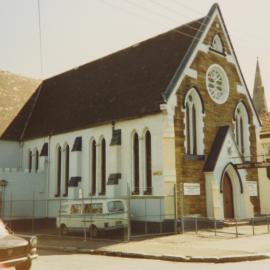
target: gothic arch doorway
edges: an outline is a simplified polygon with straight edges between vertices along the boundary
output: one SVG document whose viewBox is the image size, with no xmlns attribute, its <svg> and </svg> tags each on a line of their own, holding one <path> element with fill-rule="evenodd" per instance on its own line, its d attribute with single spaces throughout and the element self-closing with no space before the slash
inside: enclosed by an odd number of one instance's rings
<svg viewBox="0 0 270 270">
<path fill-rule="evenodd" d="M 233 192 L 233 188 L 232 183 L 230 177 L 227 172 L 226 172 L 223 177 L 223 197 L 224 215 L 224 219 L 229 219 L 234 218 L 234 207 Z"/>
</svg>

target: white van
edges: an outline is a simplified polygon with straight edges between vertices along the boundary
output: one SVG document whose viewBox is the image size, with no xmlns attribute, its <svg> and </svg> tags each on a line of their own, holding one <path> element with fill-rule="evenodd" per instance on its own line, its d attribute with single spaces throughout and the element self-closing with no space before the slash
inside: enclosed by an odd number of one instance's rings
<svg viewBox="0 0 270 270">
<path fill-rule="evenodd" d="M 59 211 L 59 215 L 57 218 L 57 228 L 61 230 L 61 234 L 67 234 L 71 231 L 82 231 L 87 229 L 89 233 L 92 237 L 97 237 L 100 232 L 109 230 L 113 230 L 127 227 L 128 223 L 128 217 L 126 203 L 124 200 L 105 200 L 86 200 L 70 201 L 62 203 Z"/>
</svg>

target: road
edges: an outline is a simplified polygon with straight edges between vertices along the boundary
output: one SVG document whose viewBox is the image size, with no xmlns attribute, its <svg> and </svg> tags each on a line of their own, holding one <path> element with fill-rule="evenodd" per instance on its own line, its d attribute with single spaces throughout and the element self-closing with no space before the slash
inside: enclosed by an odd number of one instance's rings
<svg viewBox="0 0 270 270">
<path fill-rule="evenodd" d="M 249 262 L 235 263 L 219 264 L 183 263 L 162 261 L 154 260 L 134 259 L 114 257 L 78 254 L 60 253 L 44 251 L 39 251 L 39 258 L 33 262 L 33 266 L 31 270 L 75 270 L 83 270 L 87 269 L 96 270 L 139 270 L 149 269 L 160 270 L 213 270 L 250 270 L 258 269 L 263 270 L 270 270 L 270 260 L 265 260 Z"/>
</svg>

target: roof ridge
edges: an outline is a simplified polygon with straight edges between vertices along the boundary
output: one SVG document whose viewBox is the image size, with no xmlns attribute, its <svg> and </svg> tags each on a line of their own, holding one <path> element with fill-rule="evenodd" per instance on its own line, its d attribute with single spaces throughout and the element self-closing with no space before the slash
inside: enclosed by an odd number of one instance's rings
<svg viewBox="0 0 270 270">
<path fill-rule="evenodd" d="M 136 47 L 151 40 L 155 39 L 163 35 L 165 35 L 171 32 L 173 32 L 179 30 L 179 28 L 181 28 L 194 23 L 205 19 L 205 17 L 201 17 L 201 18 L 195 20 L 189 21 L 189 22 L 179 26 L 173 28 L 166 31 L 150 37 L 144 40 L 142 40 L 138 42 L 128 46 L 116 51 L 110 53 L 99 58 L 92 60 L 94 61 L 87 62 L 69 69 L 60 73 L 56 74 L 45 79 L 42 81 L 48 81 L 57 77 L 59 77 L 65 74 L 79 69 L 84 67 L 88 65 L 102 60 L 117 54 Z M 197 30 L 197 31 L 198 32 L 200 29 Z"/>
</svg>

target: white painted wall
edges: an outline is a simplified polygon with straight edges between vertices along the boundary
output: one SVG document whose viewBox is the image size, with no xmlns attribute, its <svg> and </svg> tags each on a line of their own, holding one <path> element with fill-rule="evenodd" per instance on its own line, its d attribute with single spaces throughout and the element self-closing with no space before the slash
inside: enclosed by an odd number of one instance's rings
<svg viewBox="0 0 270 270">
<path fill-rule="evenodd" d="M 0 178 L 6 180 L 8 183 L 4 189 L 3 196 L 4 202 L 2 206 L 2 214 L 8 219 L 26 219 L 35 216 L 36 218 L 41 217 L 47 217 L 46 198 L 46 178 L 44 172 L 32 173 L 17 171 L 14 169 L 11 171 L 5 170 L 0 171 Z"/>
<path fill-rule="evenodd" d="M 8 141 L 4 141 L 0 140 L 0 168 L 16 168 L 20 167 L 21 154 L 20 151 L 20 146 L 19 142 Z"/>
<path fill-rule="evenodd" d="M 172 195 L 175 181 L 175 157 L 173 123 L 173 110 L 164 109 L 162 113 L 143 117 L 131 120 L 121 121 L 115 123 L 115 129 L 121 129 L 122 133 L 122 143 L 117 153 L 121 155 L 119 159 L 119 164 L 114 164 L 111 159 L 115 154 L 113 149 L 110 145 L 112 134 L 112 125 L 108 124 L 52 136 L 40 138 L 23 142 L 21 146 L 15 142 L 0 142 L 0 146 L 7 152 L 10 152 L 10 157 L 5 161 L 5 156 L 0 154 L 0 166 L 2 158 L 4 166 L 0 175 L 9 182 L 6 194 L 12 194 L 11 198 L 22 198 L 32 201 L 34 193 L 43 199 L 48 199 L 46 214 L 50 217 L 57 216 L 59 207 L 60 200 L 78 198 L 79 189 L 82 189 L 84 198 L 90 198 L 91 169 L 90 164 L 91 164 L 90 145 L 93 139 L 97 142 L 97 190 L 100 191 L 101 176 L 99 172 L 100 164 L 100 159 L 101 141 L 103 137 L 106 141 L 106 179 L 108 180 L 110 173 L 115 173 L 116 167 L 122 175 L 118 186 L 114 185 L 106 185 L 106 196 L 96 195 L 99 197 L 118 196 L 116 197 L 127 196 L 127 188 L 129 185 L 132 190 L 133 182 L 133 168 L 132 151 L 133 135 L 136 131 L 139 137 L 140 157 L 140 187 L 141 185 L 140 195 L 137 199 L 141 199 L 146 188 L 145 169 L 145 134 L 148 129 L 151 133 L 152 165 L 152 176 L 153 196 L 159 196 Z M 64 166 L 65 146 L 68 144 L 70 148 L 70 171 L 69 176 L 81 176 L 82 180 L 79 184 L 79 188 L 69 187 L 69 193 L 68 197 L 63 198 L 64 188 Z M 62 149 L 62 171 L 61 198 L 55 197 L 56 191 L 57 156 L 56 152 L 59 145 Z M 40 154 L 42 147 L 46 141 L 49 145 L 49 152 L 48 157 L 39 157 L 39 169 L 37 173 L 34 171 L 35 165 L 35 149 Z M 148 203 L 150 212 L 155 212 L 156 201 L 163 212 L 158 214 L 165 215 L 164 208 L 171 210 L 171 206 L 168 205 L 164 206 L 164 200 L 153 200 L 150 197 Z M 80 136 L 82 137 L 82 152 L 71 152 L 75 138 Z M 32 172 L 29 174 L 29 151 L 33 152 L 32 163 Z M 133 203 L 134 209 L 138 209 L 139 202 L 134 196 Z M 26 206 L 17 208 L 24 215 L 28 211 Z M 13 167 L 18 169 L 5 169 L 5 167 Z M 41 205 L 41 212 L 43 212 L 45 206 Z"/>
<path fill-rule="evenodd" d="M 108 196 L 116 195 L 119 196 L 126 196 L 128 184 L 132 189 L 133 178 L 132 147 L 132 136 L 136 131 L 139 137 L 140 150 L 141 188 L 140 193 L 142 196 L 145 189 L 145 159 L 144 161 L 145 145 L 144 136 L 147 130 L 151 132 L 152 154 L 152 173 L 153 195 L 158 196 L 165 196 L 169 191 L 172 195 L 172 190 L 165 189 L 164 180 L 165 177 L 164 172 L 168 173 L 168 169 L 165 164 L 164 159 L 169 156 L 172 161 L 170 163 L 174 164 L 174 157 L 175 153 L 174 148 L 174 142 L 172 134 L 169 136 L 171 140 L 169 152 L 162 147 L 167 146 L 163 141 L 168 139 L 168 116 L 165 112 L 160 114 L 152 115 L 140 118 L 115 123 L 115 129 L 121 129 L 122 133 L 122 144 L 120 148 L 121 162 L 117 167 L 110 159 L 113 154 L 112 147 L 110 147 L 110 143 L 112 136 L 112 125 L 110 124 L 99 126 L 44 138 L 27 141 L 23 143 L 23 170 L 27 172 L 28 166 L 28 156 L 30 149 L 33 153 L 36 148 L 40 152 L 42 147 L 45 142 L 49 142 L 49 154 L 48 158 L 40 158 L 40 171 L 44 172 L 48 179 L 47 187 L 49 203 L 49 216 L 53 216 L 57 214 L 57 210 L 59 203 L 59 198 L 55 198 L 56 188 L 56 179 L 57 159 L 56 150 L 59 145 L 64 149 L 67 143 L 70 148 L 70 177 L 75 176 L 81 176 L 82 180 L 78 188 L 69 188 L 69 194 L 67 199 L 78 198 L 78 189 L 82 189 L 84 198 L 89 198 L 91 178 L 91 162 L 90 145 L 93 139 L 97 142 L 97 159 L 100 160 L 100 151 L 101 147 L 100 142 L 103 137 L 106 141 L 106 180 L 111 173 L 113 173 L 116 167 L 120 169 L 122 177 L 117 188 L 115 185 L 106 187 Z M 82 152 L 75 152 L 71 151 L 75 138 L 79 136 L 82 136 Z M 165 176 L 168 181 L 175 181 L 175 173 L 171 167 L 169 171 L 171 177 Z M 100 190 L 101 175 L 97 172 L 97 190 Z M 78 154 L 81 162 L 72 162 Z M 64 162 L 64 151 L 62 153 L 62 165 Z M 116 193 L 110 192 L 110 189 L 117 189 Z M 64 181 L 64 173 L 62 173 L 62 184 Z M 101 164 L 97 162 L 97 169 Z M 63 194 L 63 183 L 62 188 L 61 197 Z M 35 159 L 33 158 L 33 164 Z"/>
</svg>

